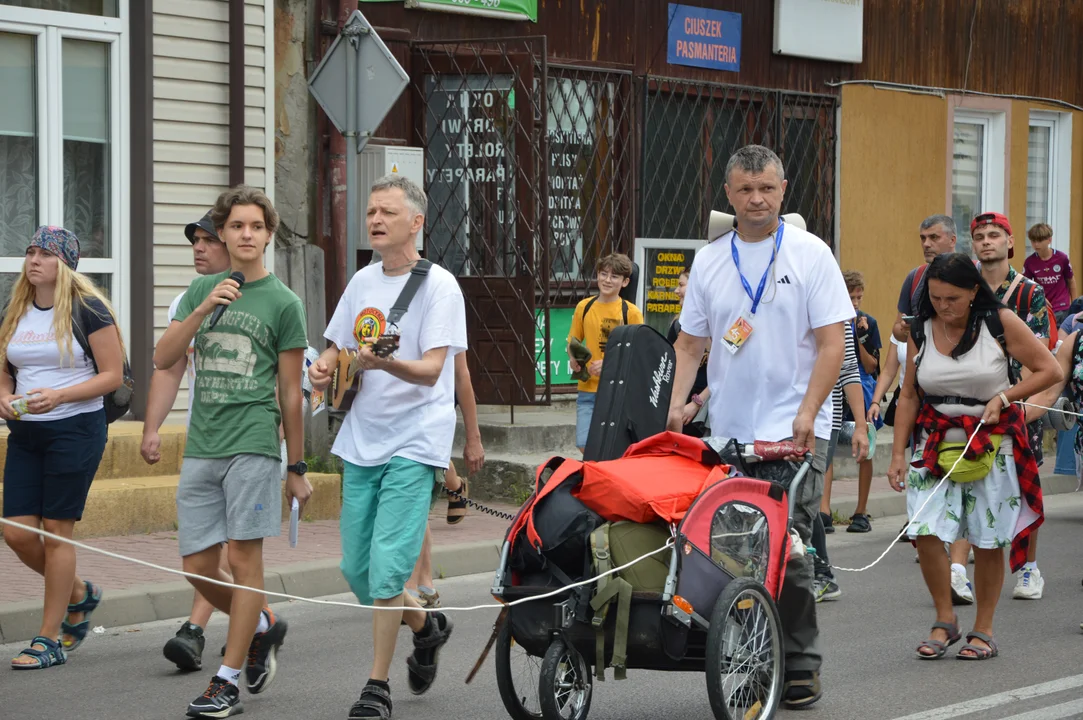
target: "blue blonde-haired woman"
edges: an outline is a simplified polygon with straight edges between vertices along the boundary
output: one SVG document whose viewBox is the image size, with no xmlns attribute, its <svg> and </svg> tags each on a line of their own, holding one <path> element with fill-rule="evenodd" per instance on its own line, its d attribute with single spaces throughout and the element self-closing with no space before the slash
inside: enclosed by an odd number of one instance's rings
<svg viewBox="0 0 1083 720">
<path fill-rule="evenodd" d="M 27 248 L 23 269 L 14 286 L 0 329 L 0 415 L 10 428 L 4 474 L 3 516 L 8 520 L 70 539 L 82 512 L 106 443 L 108 429 L 102 398 L 122 385 L 124 350 L 112 307 L 88 277 L 77 272 L 80 244 L 74 234 L 60 227 L 39 227 Z M 77 648 L 87 636 L 90 615 L 101 600 L 102 588 L 77 577 L 75 547 L 5 524 L 4 541 L 27 567 L 44 576 L 43 618 L 38 636 L 11 663 L 14 669 L 43 669 L 66 662 L 67 653 Z"/>
</svg>

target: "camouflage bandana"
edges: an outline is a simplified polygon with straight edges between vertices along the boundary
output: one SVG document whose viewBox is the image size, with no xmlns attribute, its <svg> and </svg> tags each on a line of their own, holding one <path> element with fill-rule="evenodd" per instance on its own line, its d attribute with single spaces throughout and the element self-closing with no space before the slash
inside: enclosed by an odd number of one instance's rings
<svg viewBox="0 0 1083 720">
<path fill-rule="evenodd" d="M 72 271 L 76 270 L 79 261 L 80 253 L 79 241 L 75 234 L 61 227 L 53 226 L 39 226 L 36 231 L 28 247 L 39 247 L 61 259 Z"/>
</svg>

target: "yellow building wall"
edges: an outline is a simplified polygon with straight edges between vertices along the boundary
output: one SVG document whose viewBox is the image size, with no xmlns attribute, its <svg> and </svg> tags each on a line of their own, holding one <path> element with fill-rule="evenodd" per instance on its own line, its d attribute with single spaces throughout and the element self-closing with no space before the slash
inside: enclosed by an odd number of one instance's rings
<svg viewBox="0 0 1083 720">
<path fill-rule="evenodd" d="M 927 215 L 949 212 L 950 170 L 949 101 L 936 96 L 877 89 L 869 86 L 851 85 L 842 87 L 840 120 L 839 235 L 840 264 L 843 270 L 862 270 L 867 285 L 862 309 L 878 319 L 883 343 L 888 345 L 901 284 L 909 270 L 923 262 L 918 235 L 919 224 Z M 1032 110 L 1064 112 L 1064 108 L 1030 101 L 1015 100 L 1011 102 L 1010 127 L 1005 130 L 1009 161 L 1006 170 L 1007 211 L 1013 226 L 1017 252 L 1012 264 L 1021 270 L 1025 255 L 1029 117 Z M 1074 111 L 1072 120 L 1071 177 L 1071 219 L 1069 228 L 1053 227 L 1056 234 L 1070 234 L 1069 254 L 1077 275 L 1083 273 L 1083 113 Z M 1079 279 L 1076 287 L 1083 287 L 1083 277 Z"/>
<path fill-rule="evenodd" d="M 867 86 L 852 85 L 841 88 L 839 232 L 840 263 L 843 270 L 858 269 L 865 275 L 866 291 L 862 309 L 878 319 L 883 343 L 888 344 L 902 282 L 909 270 L 924 262 L 917 231 L 924 217 L 946 211 L 945 180 L 947 173 L 947 103 L 940 97 L 875 89 Z"/>
</svg>

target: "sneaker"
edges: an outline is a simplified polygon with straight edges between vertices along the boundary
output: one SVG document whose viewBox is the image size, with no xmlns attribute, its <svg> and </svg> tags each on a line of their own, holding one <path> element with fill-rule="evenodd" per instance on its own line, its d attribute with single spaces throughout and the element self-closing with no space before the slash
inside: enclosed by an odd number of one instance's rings
<svg viewBox="0 0 1083 720">
<path fill-rule="evenodd" d="M 243 712 L 243 707 L 240 700 L 238 687 L 216 675 L 212 679 L 208 688 L 202 695 L 194 700 L 188 707 L 186 716 L 196 718 L 226 718 Z"/>
<path fill-rule="evenodd" d="M 870 518 L 867 514 L 854 514 L 851 518 L 851 522 L 847 528 L 847 532 L 852 533 L 867 533 L 872 530 Z"/>
<path fill-rule="evenodd" d="M 276 657 L 278 648 L 282 645 L 288 628 L 286 621 L 275 617 L 270 608 L 266 608 L 262 611 L 267 615 L 270 626 L 267 631 L 255 635 L 250 645 L 247 661 L 246 672 L 247 690 L 253 694 L 259 694 L 268 688 L 275 678 L 277 667 Z"/>
<path fill-rule="evenodd" d="M 439 593 L 435 589 L 432 594 L 419 590 L 417 598 L 422 608 L 429 609 L 441 608 L 441 603 Z"/>
<path fill-rule="evenodd" d="M 831 534 L 835 532 L 832 515 L 828 514 L 829 513 L 820 512 L 820 517 L 824 527 L 825 534 Z"/>
<path fill-rule="evenodd" d="M 842 595 L 840 586 L 831 578 L 816 578 L 813 584 L 813 591 L 817 603 L 836 600 Z"/>
<path fill-rule="evenodd" d="M 182 671 L 198 671 L 202 668 L 201 656 L 205 646 L 205 639 L 203 629 L 186 621 L 177 632 L 174 638 L 170 639 L 164 646 L 163 651 L 165 658 L 172 662 Z"/>
<path fill-rule="evenodd" d="M 1019 574 L 1012 596 L 1015 599 L 1020 599 L 1037 600 L 1042 598 L 1044 587 L 1044 581 L 1040 572 L 1037 568 L 1032 571 L 1025 570 Z"/>
<path fill-rule="evenodd" d="M 974 599 L 972 585 L 965 574 L 952 569 L 951 574 L 951 592 L 953 605 L 974 604 Z"/>
</svg>

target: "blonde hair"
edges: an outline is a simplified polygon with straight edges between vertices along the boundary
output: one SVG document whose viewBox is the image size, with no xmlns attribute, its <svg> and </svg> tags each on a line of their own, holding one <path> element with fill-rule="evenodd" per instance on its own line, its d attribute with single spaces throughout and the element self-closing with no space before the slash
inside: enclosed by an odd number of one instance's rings
<svg viewBox="0 0 1083 720">
<path fill-rule="evenodd" d="M 126 357 L 126 351 L 114 310 L 109 301 L 89 277 L 71 269 L 58 258 L 56 279 L 54 291 L 54 309 L 53 328 L 61 358 L 69 357 L 74 368 L 72 314 L 73 302 L 77 301 L 88 308 L 88 300 L 92 298 L 103 304 L 117 329 L 118 338 L 121 346 L 122 356 Z M 36 288 L 27 280 L 24 267 L 12 290 L 6 313 L 0 326 L 0 368 L 7 368 L 7 349 L 19 321 L 34 301 Z"/>
</svg>

